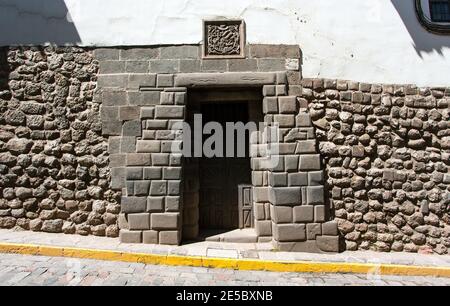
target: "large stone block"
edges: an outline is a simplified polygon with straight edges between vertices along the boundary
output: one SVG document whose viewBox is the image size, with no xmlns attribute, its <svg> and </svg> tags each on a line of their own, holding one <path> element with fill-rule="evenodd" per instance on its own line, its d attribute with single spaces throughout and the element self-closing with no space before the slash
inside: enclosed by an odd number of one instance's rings
<svg viewBox="0 0 450 306">
<path fill-rule="evenodd" d="M 273 222 L 277 224 L 288 223 L 292 223 L 293 221 L 293 209 L 292 207 L 284 206 L 275 206 L 271 205 L 271 217 Z"/>
<path fill-rule="evenodd" d="M 122 229 L 121 231 L 120 229 L 119 238 L 121 243 L 142 243 L 142 231 L 133 231 Z"/>
<path fill-rule="evenodd" d="M 312 155 L 301 155 L 300 158 L 299 170 L 301 171 L 320 170 L 321 168 L 320 160 L 320 156 L 319 154 L 316 154 Z"/>
<path fill-rule="evenodd" d="M 269 188 L 267 187 L 254 187 L 253 190 L 253 200 L 256 202 L 269 202 Z"/>
<path fill-rule="evenodd" d="M 145 167 L 143 171 L 143 179 L 150 180 L 157 180 L 162 178 L 162 168 L 160 167 Z"/>
<path fill-rule="evenodd" d="M 168 181 L 167 188 L 167 193 L 168 195 L 172 195 L 177 196 L 181 194 L 181 180 L 170 180 L 172 181 Z"/>
<path fill-rule="evenodd" d="M 304 224 L 278 224 L 274 226 L 274 231 L 273 236 L 276 241 L 285 242 L 303 241 L 306 240 L 306 229 Z"/>
<path fill-rule="evenodd" d="M 180 46 L 173 46 L 161 47 L 160 56 L 161 59 L 198 59 L 200 54 L 199 47 L 197 46 L 187 45 L 184 45 Z"/>
<path fill-rule="evenodd" d="M 143 177 L 143 168 L 139 167 L 128 167 L 130 168 L 126 168 L 126 179 L 129 180 L 141 180 Z"/>
<path fill-rule="evenodd" d="M 137 90 L 141 88 L 142 87 L 156 87 L 156 74 L 149 74 L 145 73 L 147 74 L 131 74 L 129 75 L 128 84 L 128 88 L 130 89 Z"/>
<path fill-rule="evenodd" d="M 296 154 L 301 154 L 316 153 L 316 141 L 314 140 L 300 140 L 302 141 L 297 141 Z"/>
<path fill-rule="evenodd" d="M 163 170 L 163 179 L 166 180 L 180 180 L 181 178 L 182 168 L 180 167 L 164 167 Z"/>
<path fill-rule="evenodd" d="M 163 230 L 172 229 L 178 229 L 180 224 L 179 225 L 180 217 L 179 213 L 155 213 L 151 214 L 151 228 L 154 229 L 159 229 Z"/>
<path fill-rule="evenodd" d="M 179 245 L 181 241 L 181 235 L 180 231 L 161 231 L 159 234 L 159 244 L 166 245 Z"/>
<path fill-rule="evenodd" d="M 324 252 L 332 252 L 336 253 L 339 252 L 339 236 L 317 236 L 316 239 L 316 243 L 320 250 Z"/>
<path fill-rule="evenodd" d="M 286 187 L 287 185 L 287 173 L 278 173 L 273 172 L 269 173 L 269 185 L 275 187 Z"/>
<path fill-rule="evenodd" d="M 316 205 L 314 208 L 314 221 L 317 222 L 324 222 L 326 218 L 326 213 L 325 206 L 323 205 Z"/>
<path fill-rule="evenodd" d="M 290 128 L 295 126 L 295 119 L 294 115 L 274 115 L 274 122 L 279 124 L 279 127 L 284 128 Z"/>
<path fill-rule="evenodd" d="M 166 212 L 179 212 L 181 203 L 180 200 L 180 196 L 167 196 L 165 199 L 165 208 Z"/>
<path fill-rule="evenodd" d="M 131 136 L 140 137 L 142 134 L 142 125 L 140 120 L 131 120 L 133 121 L 128 121 L 124 122 L 122 130 L 122 135 L 125 136 Z"/>
<path fill-rule="evenodd" d="M 153 180 L 151 183 L 150 191 L 150 195 L 155 196 L 159 196 L 166 195 L 167 191 L 167 181 L 159 181 Z"/>
<path fill-rule="evenodd" d="M 153 153 L 151 156 L 151 158 L 153 166 L 169 166 L 169 154 L 165 153 Z"/>
<path fill-rule="evenodd" d="M 148 153 L 131 153 L 126 155 L 126 162 L 127 166 L 150 166 L 151 164 L 151 155 Z"/>
<path fill-rule="evenodd" d="M 324 175 L 323 171 L 315 171 L 313 172 L 308 172 L 308 185 L 310 186 L 314 186 L 323 185 L 324 181 Z"/>
<path fill-rule="evenodd" d="M 326 236 L 337 236 L 338 234 L 338 223 L 335 221 L 330 221 L 322 224 L 322 234 Z"/>
<path fill-rule="evenodd" d="M 131 120 L 135 120 L 140 118 L 140 107 L 136 106 L 121 106 L 123 107 L 119 107 L 119 119 L 122 121 Z"/>
<path fill-rule="evenodd" d="M 137 214 L 128 214 L 128 219 L 129 229 L 132 230 L 149 230 L 150 228 L 150 214 L 146 213 L 139 213 Z"/>
<path fill-rule="evenodd" d="M 141 91 L 137 92 L 129 91 L 128 94 L 128 100 L 131 105 L 145 106 L 150 105 L 158 105 L 160 102 L 160 91 L 153 90 L 151 91 Z"/>
<path fill-rule="evenodd" d="M 172 74 L 158 74 L 157 77 L 157 87 L 173 87 L 174 85 L 174 75 Z"/>
<path fill-rule="evenodd" d="M 322 233 L 321 232 L 321 224 L 317 223 L 310 223 L 306 225 L 307 240 L 315 240 L 318 235 L 319 237 Z"/>
<path fill-rule="evenodd" d="M 288 176 L 288 186 L 304 186 L 308 185 L 308 176 L 306 172 L 301 172 L 297 173 L 289 173 Z"/>
<path fill-rule="evenodd" d="M 152 196 L 151 196 L 147 198 L 147 207 L 146 211 L 149 212 L 163 212 L 164 210 L 164 197 Z"/>
<path fill-rule="evenodd" d="M 314 206 L 296 206 L 298 207 L 294 207 L 294 222 L 297 223 L 304 223 L 313 222 L 314 220 Z"/>
<path fill-rule="evenodd" d="M 142 181 L 135 181 L 134 184 L 134 195 L 139 196 L 147 196 L 149 195 L 150 181 L 146 181 L 144 180 Z"/>
<path fill-rule="evenodd" d="M 137 213 L 144 212 L 146 211 L 147 199 L 146 197 L 122 197 L 121 200 L 121 211 L 124 213 Z"/>
<path fill-rule="evenodd" d="M 278 98 L 279 104 L 279 112 L 282 114 L 295 114 L 297 111 L 297 100 L 295 96 L 288 96 L 284 97 L 280 97 Z"/>
<path fill-rule="evenodd" d="M 256 226 L 255 224 L 256 232 L 258 237 L 265 236 L 271 236 L 272 234 L 272 223 L 270 220 L 266 220 L 264 221 L 256 221 Z"/>
<path fill-rule="evenodd" d="M 155 118 L 166 118 L 170 119 L 177 118 L 181 119 L 184 118 L 184 111 L 185 107 L 183 106 L 164 106 L 160 105 L 162 106 L 156 106 Z"/>
<path fill-rule="evenodd" d="M 300 187 L 275 187 L 270 189 L 269 196 L 270 202 L 274 205 L 299 205 L 301 202 L 301 191 Z"/>
<path fill-rule="evenodd" d="M 148 231 L 143 231 L 142 239 L 144 244 L 158 244 L 158 238 L 159 234 L 158 231 L 150 230 L 146 230 Z"/>
<path fill-rule="evenodd" d="M 276 73 L 259 73 L 251 72 L 253 73 L 241 72 L 231 72 L 229 73 L 223 73 L 219 74 L 215 73 L 204 73 L 182 74 L 178 74 L 175 79 L 175 87 L 197 87 L 217 85 L 222 86 L 240 86 L 244 85 L 248 86 L 253 85 L 268 85 L 276 83 Z"/>
<path fill-rule="evenodd" d="M 159 57 L 160 52 L 159 48 L 155 48 L 155 47 L 150 48 L 146 47 L 148 48 L 129 48 L 120 50 L 120 59 L 123 60 L 144 60 L 155 59 Z"/>
<path fill-rule="evenodd" d="M 309 186 L 311 187 L 307 187 L 307 204 L 310 205 L 323 205 L 324 203 L 324 187 L 322 186 Z"/>
<path fill-rule="evenodd" d="M 278 101 L 277 97 L 265 97 L 263 100 L 263 113 L 266 114 L 277 114 L 278 112 Z"/>
<path fill-rule="evenodd" d="M 138 154 L 139 153 L 157 153 L 161 151 L 161 143 L 160 141 L 152 140 L 137 140 L 136 149 Z"/>
</svg>

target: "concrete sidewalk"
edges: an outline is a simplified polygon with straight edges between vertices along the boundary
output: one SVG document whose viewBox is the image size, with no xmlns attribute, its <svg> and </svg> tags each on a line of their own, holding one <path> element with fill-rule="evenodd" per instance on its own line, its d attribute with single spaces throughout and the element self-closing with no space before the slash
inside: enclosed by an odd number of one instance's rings
<svg viewBox="0 0 450 306">
<path fill-rule="evenodd" d="M 199 242 L 176 246 L 129 244 L 120 243 L 118 239 L 101 237 L 43 233 L 39 233 L 27 231 L 17 232 L 9 230 L 0 230 L 0 245 L 8 244 L 46 246 L 64 248 L 88 249 L 94 251 L 99 250 L 112 251 L 127 254 L 143 254 L 169 256 L 183 256 L 187 258 L 224 259 L 263 261 L 268 262 L 305 262 L 330 264 L 334 263 L 353 264 L 394 265 L 421 267 L 432 267 L 446 270 L 450 269 L 450 255 L 431 255 L 404 253 L 382 253 L 366 251 L 348 252 L 337 254 L 318 254 L 279 252 L 272 250 L 271 243 L 233 243 Z"/>
</svg>

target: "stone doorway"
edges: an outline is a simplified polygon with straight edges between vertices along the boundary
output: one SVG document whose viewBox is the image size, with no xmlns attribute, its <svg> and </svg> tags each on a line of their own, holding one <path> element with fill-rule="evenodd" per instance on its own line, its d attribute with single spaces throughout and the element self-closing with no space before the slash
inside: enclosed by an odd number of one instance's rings
<svg viewBox="0 0 450 306">
<path fill-rule="evenodd" d="M 248 132 L 245 138 L 245 156 L 237 157 L 238 149 L 234 142 L 234 157 L 226 157 L 227 148 L 226 133 L 226 122 L 235 123 L 239 122 L 246 124 L 251 121 L 257 125 L 263 120 L 262 107 L 262 98 L 261 89 L 236 89 L 206 89 L 189 91 L 188 98 L 187 115 L 186 119 L 192 126 L 194 115 L 202 114 L 202 129 L 208 122 L 218 122 L 223 129 L 223 155 L 212 157 L 205 156 L 186 159 L 185 164 L 184 209 L 184 222 L 183 235 L 185 239 L 199 239 L 213 240 L 218 239 L 221 234 L 232 231 L 231 236 L 242 241 L 241 231 L 236 230 L 243 226 L 240 223 L 241 213 L 239 203 L 240 194 L 238 189 L 240 185 L 251 185 L 250 136 Z M 245 235 L 249 235 L 256 240 L 256 234 L 253 229 L 245 230 Z M 209 136 L 203 135 L 203 144 Z"/>
</svg>

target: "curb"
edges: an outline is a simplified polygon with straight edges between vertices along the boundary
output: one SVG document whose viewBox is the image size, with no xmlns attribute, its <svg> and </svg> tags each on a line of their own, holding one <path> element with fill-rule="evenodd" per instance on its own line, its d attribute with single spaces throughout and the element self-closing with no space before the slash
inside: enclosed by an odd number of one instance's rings
<svg viewBox="0 0 450 306">
<path fill-rule="evenodd" d="M 157 265 L 198 267 L 240 270 L 245 270 L 279 272 L 316 273 L 341 273 L 406 276 L 429 276 L 450 278 L 450 267 L 416 266 L 386 264 L 331 262 L 287 261 L 274 261 L 243 259 L 232 259 L 171 255 L 160 255 L 141 253 L 132 253 L 109 250 L 91 249 L 25 244 L 0 243 L 0 253 L 47 256 L 89 259 L 109 261 L 117 261 Z"/>
</svg>

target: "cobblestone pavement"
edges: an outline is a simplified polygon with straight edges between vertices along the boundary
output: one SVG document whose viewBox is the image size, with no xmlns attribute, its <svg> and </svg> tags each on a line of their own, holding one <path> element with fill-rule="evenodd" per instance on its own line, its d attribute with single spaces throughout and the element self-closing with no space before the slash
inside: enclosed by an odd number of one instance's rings
<svg viewBox="0 0 450 306">
<path fill-rule="evenodd" d="M 235 285 L 239 286 L 246 285 L 279 285 L 283 286 L 290 285 L 443 285 L 450 286 L 450 278 L 414 277 L 364 275 L 340 274 L 320 274 L 286 273 L 244 271 L 186 267 L 172 267 L 119 262 L 114 262 L 68 258 L 6 254 L 0 254 L 0 285 L 177 285 Z"/>
</svg>

